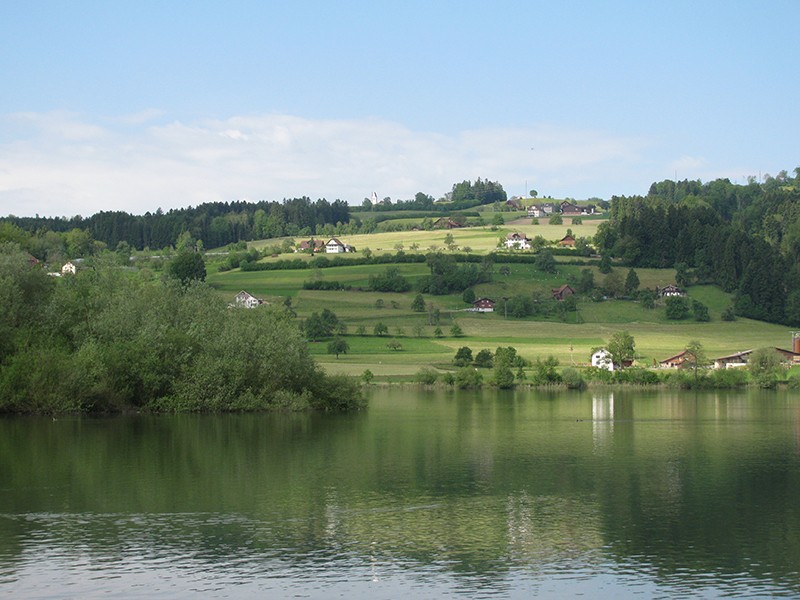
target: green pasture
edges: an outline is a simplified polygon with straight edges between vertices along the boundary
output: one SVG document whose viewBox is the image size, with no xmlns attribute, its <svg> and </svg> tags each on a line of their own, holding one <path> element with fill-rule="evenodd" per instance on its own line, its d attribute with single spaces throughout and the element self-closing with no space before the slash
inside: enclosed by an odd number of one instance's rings
<svg viewBox="0 0 800 600">
<path fill-rule="evenodd" d="M 637 302 L 626 300 L 610 300 L 595 302 L 580 296 L 577 313 L 568 313 L 567 322 L 561 322 L 555 314 L 546 320 L 505 318 L 503 313 L 472 313 L 459 295 L 425 296 L 425 300 L 440 311 L 439 327 L 444 337 L 435 338 L 436 326 L 428 324 L 429 314 L 411 311 L 411 303 L 417 292 L 395 293 L 360 291 L 354 288 L 366 288 L 370 275 L 384 271 L 388 265 L 360 265 L 315 269 L 274 271 L 209 273 L 208 281 L 229 302 L 238 291 L 245 290 L 278 306 L 289 295 L 300 320 L 328 307 L 346 324 L 349 352 L 337 358 L 327 353 L 327 341 L 310 343 L 311 351 L 329 372 L 360 374 L 367 368 L 380 378 L 408 379 L 423 366 L 451 370 L 453 355 L 460 346 L 469 346 L 474 353 L 485 348 L 494 350 L 499 346 L 513 346 L 525 358 L 531 360 L 553 354 L 563 365 L 587 366 L 591 350 L 606 343 L 616 331 L 627 330 L 635 337 L 639 365 L 649 366 L 681 351 L 691 339 L 701 341 L 709 358 L 763 346 L 790 347 L 790 332 L 786 327 L 744 319 L 728 322 L 719 320 L 721 313 L 731 302 L 730 296 L 714 286 L 695 286 L 688 289 L 690 299 L 697 299 L 709 307 L 711 322 L 667 321 L 663 305 L 647 310 Z M 493 281 L 476 286 L 476 294 L 497 299 L 539 291 L 545 294 L 584 268 L 592 268 L 598 286 L 605 276 L 594 267 L 560 265 L 556 275 L 540 273 L 531 265 L 509 264 L 509 276 L 500 275 L 496 264 Z M 636 269 L 642 287 L 662 286 L 674 282 L 674 270 Z M 351 291 L 302 290 L 302 282 L 316 278 L 339 281 L 354 286 Z M 396 265 L 412 282 L 429 271 L 425 264 Z M 373 331 L 377 323 L 386 324 L 389 336 L 374 336 Z M 449 330 L 456 323 L 464 333 L 463 337 L 452 337 Z M 391 339 L 400 342 L 402 350 L 394 350 L 386 345 Z M 629 269 L 616 268 L 623 280 Z M 361 326 L 367 335 L 357 335 Z"/>
<path fill-rule="evenodd" d="M 564 225 L 550 225 L 542 218 L 539 225 L 532 225 L 532 219 L 526 216 L 512 217 L 515 213 L 502 213 L 507 220 L 506 224 L 494 228 L 490 225 L 442 230 L 444 229 L 388 232 L 337 236 L 342 242 L 355 247 L 357 256 L 367 247 L 374 252 L 395 252 L 400 243 L 405 251 L 410 252 L 412 244 L 417 244 L 419 252 L 445 249 L 445 236 L 452 234 L 455 244 L 460 248 L 469 247 L 474 253 L 486 253 L 496 249 L 501 238 L 504 239 L 508 233 L 518 232 L 524 233 L 531 238 L 539 235 L 552 242 L 562 239 L 570 228 L 576 237 L 593 238 L 602 220 L 585 221 L 580 225 L 572 225 L 570 217 L 564 218 Z M 249 246 L 260 249 L 275 245 L 279 245 L 287 238 L 284 237 L 250 242 Z M 421 218 L 407 218 L 391 221 L 391 223 L 417 224 L 422 222 Z M 291 239 L 297 243 L 312 236 L 302 237 L 297 236 Z M 325 236 L 313 236 L 320 239 Z M 279 258 L 287 258 L 284 254 Z"/>
</svg>

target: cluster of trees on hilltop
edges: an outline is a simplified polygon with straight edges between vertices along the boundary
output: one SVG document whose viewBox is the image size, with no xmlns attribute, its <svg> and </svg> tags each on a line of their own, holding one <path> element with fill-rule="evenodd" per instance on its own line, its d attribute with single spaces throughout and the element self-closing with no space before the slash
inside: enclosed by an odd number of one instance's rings
<svg viewBox="0 0 800 600">
<path fill-rule="evenodd" d="M 454 184 L 451 191 L 447 196 L 447 202 L 435 202 L 434 197 L 419 191 L 412 200 L 397 200 L 393 204 L 391 198 L 387 197 L 380 201 L 374 202 L 368 198 L 363 199 L 361 210 L 378 212 L 395 211 L 437 211 L 444 212 L 456 210 L 462 210 L 482 205 L 507 201 L 507 195 L 500 183 L 479 178 L 474 182 L 467 180 Z"/>
<path fill-rule="evenodd" d="M 198 206 L 171 210 L 165 213 L 160 210 L 139 216 L 120 211 L 104 211 L 87 218 L 77 216 L 69 218 L 23 217 L 8 216 L 2 219 L 32 233 L 44 230 L 55 232 L 68 232 L 76 229 L 86 232 L 94 239 L 115 250 L 121 241 L 136 249 L 169 247 L 175 244 L 180 234 L 187 231 L 196 239 L 203 240 L 205 247 L 219 247 L 236 242 L 273 237 L 317 234 L 326 225 L 350 222 L 348 203 L 341 200 L 329 202 L 323 198 L 312 202 L 307 196 L 275 202 L 264 201 L 253 203 L 243 201 L 206 203 Z"/>
<path fill-rule="evenodd" d="M 599 227 L 595 240 L 599 252 L 617 258 L 634 267 L 676 267 L 685 279 L 683 285 L 694 281 L 713 283 L 734 294 L 737 315 L 796 326 L 800 324 L 800 169 L 795 169 L 796 178 L 788 177 L 785 172 L 760 184 L 752 180 L 746 185 L 736 185 L 725 179 L 702 184 L 698 182 L 662 182 L 653 184 L 647 196 L 613 197 L 611 203 L 611 220 Z"/>
</svg>

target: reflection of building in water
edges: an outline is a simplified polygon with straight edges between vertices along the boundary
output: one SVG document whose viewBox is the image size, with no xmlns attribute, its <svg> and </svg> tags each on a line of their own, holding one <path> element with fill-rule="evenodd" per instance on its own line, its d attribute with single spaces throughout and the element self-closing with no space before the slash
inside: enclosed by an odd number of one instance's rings
<svg viewBox="0 0 800 600">
<path fill-rule="evenodd" d="M 611 445 L 613 435 L 614 423 L 614 396 L 613 392 L 593 393 L 592 402 L 592 412 L 593 424 L 592 429 L 593 435 L 594 453 L 601 452 Z"/>
</svg>

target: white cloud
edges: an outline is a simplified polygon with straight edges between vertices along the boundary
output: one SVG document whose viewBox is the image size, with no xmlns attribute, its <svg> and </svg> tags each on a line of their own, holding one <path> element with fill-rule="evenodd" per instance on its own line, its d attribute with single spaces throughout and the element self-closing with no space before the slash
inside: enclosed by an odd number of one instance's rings
<svg viewBox="0 0 800 600">
<path fill-rule="evenodd" d="M 268 114 L 191 122 L 154 123 L 160 111 L 147 111 L 104 121 L 104 127 L 66 112 L 8 115 L 3 121 L 14 124 L 16 136 L 0 144 L 0 214 L 88 215 L 101 210 L 123 210 L 134 213 L 194 205 L 207 201 L 254 200 L 302 196 L 340 198 L 356 204 L 375 189 L 380 197 L 411 198 L 418 190 L 440 197 L 456 182 L 481 177 L 501 181 L 510 195 L 522 193 L 526 183 L 543 195 L 582 197 L 642 191 L 655 179 L 641 173 L 646 141 L 597 131 L 566 130 L 553 126 L 519 129 L 485 129 L 465 131 L 453 136 L 411 130 L 397 123 L 378 119 L 350 120 L 313 120 L 290 115 Z M 632 181 L 638 186 L 631 190 L 621 184 Z"/>
</svg>

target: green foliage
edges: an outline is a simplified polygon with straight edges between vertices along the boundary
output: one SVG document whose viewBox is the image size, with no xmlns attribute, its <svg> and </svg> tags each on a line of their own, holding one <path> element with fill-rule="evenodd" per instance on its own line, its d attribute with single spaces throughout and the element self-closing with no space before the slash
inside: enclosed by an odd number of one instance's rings
<svg viewBox="0 0 800 600">
<path fill-rule="evenodd" d="M 733 305 L 728 305 L 723 311 L 720 318 L 724 321 L 729 322 L 735 321 L 736 319 L 735 309 L 734 309 Z"/>
<path fill-rule="evenodd" d="M 562 225 L 563 223 L 563 219 L 561 215 L 557 213 L 553 213 L 549 218 L 548 223 L 551 225 Z"/>
<path fill-rule="evenodd" d="M 473 364 L 477 367 L 488 368 L 493 368 L 493 355 L 491 351 L 487 349 L 481 349 L 475 356 Z"/>
<path fill-rule="evenodd" d="M 544 385 L 558 383 L 562 380 L 557 370 L 559 363 L 558 359 L 552 356 L 549 356 L 543 360 L 538 356 L 533 365 L 533 374 L 532 379 L 535 384 L 540 385 Z"/>
<path fill-rule="evenodd" d="M 473 362 L 473 358 L 472 351 L 469 347 L 460 347 L 456 353 L 453 361 L 456 366 L 465 366 L 469 365 Z"/>
<path fill-rule="evenodd" d="M 467 304 L 472 304 L 476 301 L 476 296 L 475 292 L 473 288 L 467 288 L 462 294 L 462 300 Z"/>
<path fill-rule="evenodd" d="M 689 313 L 689 305 L 688 301 L 685 297 L 677 296 L 674 296 L 666 298 L 665 303 L 666 310 L 665 313 L 667 319 L 674 320 L 682 320 L 688 317 Z"/>
<path fill-rule="evenodd" d="M 617 298 L 622 296 L 625 292 L 625 287 L 621 275 L 618 271 L 613 270 L 605 275 L 602 287 L 605 294 L 612 298 Z"/>
<path fill-rule="evenodd" d="M 373 334 L 376 336 L 385 336 L 389 334 L 388 326 L 382 322 L 378 322 L 373 329 Z"/>
<path fill-rule="evenodd" d="M 495 202 L 505 202 L 507 199 L 507 195 L 500 183 L 478 178 L 474 183 L 468 180 L 453 185 L 451 197 L 452 203 L 461 207 L 466 207 L 480 205 L 491 204 Z"/>
<path fill-rule="evenodd" d="M 603 274 L 609 274 L 612 270 L 612 263 L 610 258 L 607 254 L 603 254 L 601 258 L 599 264 L 599 271 Z"/>
<path fill-rule="evenodd" d="M 638 385 L 655 385 L 661 382 L 657 373 L 642 368 L 634 367 L 614 372 L 614 380 L 618 383 L 624 383 Z"/>
<path fill-rule="evenodd" d="M 615 366 L 621 366 L 624 361 L 632 361 L 635 356 L 635 341 L 632 335 L 627 330 L 619 331 L 614 333 L 606 346 L 608 350 L 612 355 L 612 359 Z"/>
<path fill-rule="evenodd" d="M 365 369 L 361 376 L 361 379 L 365 385 L 370 385 L 374 378 L 374 375 L 371 370 L 367 369 Z"/>
<path fill-rule="evenodd" d="M 461 389 L 476 388 L 481 386 L 483 379 L 483 375 L 474 368 L 470 366 L 464 366 L 456 372 L 455 381 L 456 385 Z"/>
<path fill-rule="evenodd" d="M 461 327 L 456 323 L 455 323 L 451 326 L 450 331 L 450 335 L 453 337 L 463 337 L 464 333 Z"/>
<path fill-rule="evenodd" d="M 484 261 L 480 266 L 473 263 L 458 265 L 454 256 L 433 252 L 427 254 L 426 261 L 430 270 L 430 276 L 420 278 L 418 285 L 420 292 L 441 295 L 462 291 L 479 283 L 486 282 L 491 279 L 491 263 Z"/>
<path fill-rule="evenodd" d="M 641 304 L 643 308 L 650 309 L 654 309 L 657 296 L 656 292 L 650 289 L 640 290 L 638 294 L 638 299 Z"/>
<path fill-rule="evenodd" d="M 634 269 L 630 268 L 628 272 L 626 278 L 624 286 L 624 291 L 626 296 L 633 296 L 638 289 L 640 284 L 640 281 Z"/>
<path fill-rule="evenodd" d="M 445 335 L 443 333 L 442 328 L 437 326 L 434 330 L 434 336 L 437 338 L 441 338 Z"/>
<path fill-rule="evenodd" d="M 536 254 L 535 265 L 537 270 L 547 273 L 557 273 L 557 264 L 550 249 L 543 248 Z"/>
<path fill-rule="evenodd" d="M 346 340 L 337 336 L 332 340 L 328 344 L 327 349 L 329 354 L 334 354 L 338 360 L 339 354 L 346 354 L 349 350 L 349 345 Z"/>
<path fill-rule="evenodd" d="M 283 309 L 229 310 L 213 290 L 199 282 L 180 283 L 171 280 L 143 282 L 111 266 L 81 271 L 75 276 L 59 282 L 52 294 L 39 296 L 38 329 L 27 328 L 25 346 L 18 345 L 0 366 L 0 412 L 118 411 L 135 409 L 158 411 L 223 411 L 265 409 L 281 407 L 332 410 L 361 407 L 364 398 L 350 380 L 326 376 L 310 358 L 308 347 L 293 320 Z"/>
<path fill-rule="evenodd" d="M 201 254 L 190 249 L 181 251 L 171 260 L 167 267 L 167 273 L 173 278 L 178 280 L 185 285 L 194 280 L 204 281 L 206 277 L 206 272 L 205 263 Z"/>
<path fill-rule="evenodd" d="M 782 372 L 784 368 L 780 356 L 774 348 L 765 347 L 756 349 L 749 355 L 747 367 L 752 377 L 758 386 L 763 389 L 772 389 L 776 388 L 778 375 Z"/>
<path fill-rule="evenodd" d="M 400 351 L 403 349 L 402 345 L 399 341 L 395 340 L 390 340 L 386 345 L 388 348 L 394 351 Z"/>
<path fill-rule="evenodd" d="M 577 369 L 570 367 L 566 367 L 561 374 L 562 380 L 569 389 L 576 389 L 581 390 L 586 388 L 586 383 Z"/>
<path fill-rule="evenodd" d="M 415 312 L 424 312 L 426 307 L 426 303 L 422 294 L 417 294 L 414 298 L 411 304 L 411 309 Z"/>
<path fill-rule="evenodd" d="M 710 320 L 710 317 L 708 307 L 702 303 L 696 300 L 692 300 L 692 312 L 695 320 L 701 322 L 706 322 Z"/>
<path fill-rule="evenodd" d="M 431 385 L 435 384 L 438 379 L 438 372 L 434 369 L 430 367 L 421 367 L 417 372 L 414 377 L 414 381 L 421 384 L 426 385 Z"/>
<path fill-rule="evenodd" d="M 374 274 L 369 276 L 369 289 L 373 291 L 390 292 L 407 292 L 412 286 L 407 279 L 400 274 L 399 268 L 395 266 L 391 266 L 386 268 L 382 274 Z"/>
</svg>

